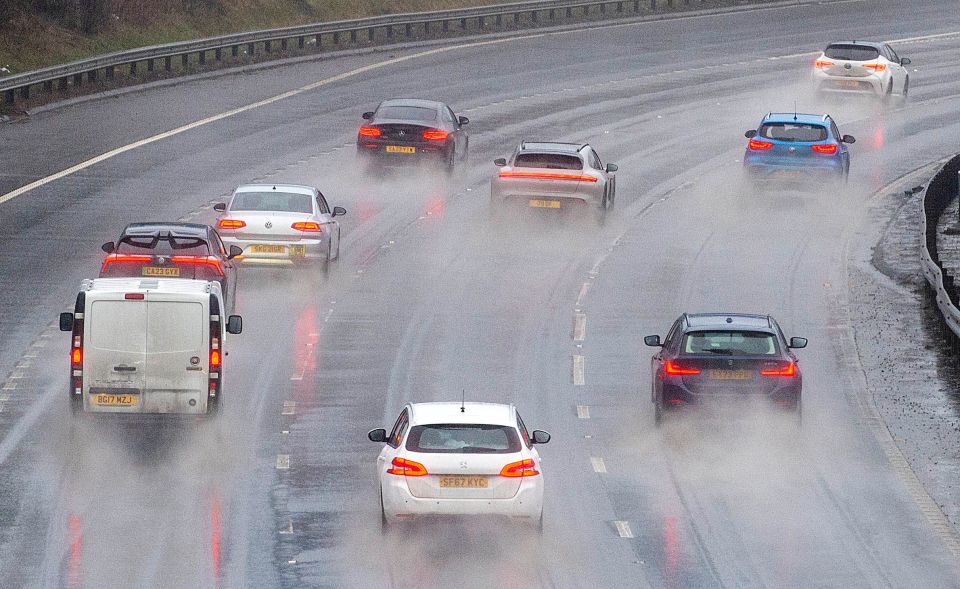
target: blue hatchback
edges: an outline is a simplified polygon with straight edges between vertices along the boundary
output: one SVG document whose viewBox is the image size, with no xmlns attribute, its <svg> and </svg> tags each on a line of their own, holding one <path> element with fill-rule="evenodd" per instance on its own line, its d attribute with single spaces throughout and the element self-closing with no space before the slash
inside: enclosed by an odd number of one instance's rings
<svg viewBox="0 0 960 589">
<path fill-rule="evenodd" d="M 744 134 L 749 140 L 746 148 L 743 163 L 748 179 L 755 181 L 818 181 L 826 177 L 846 181 L 849 171 L 849 153 L 847 145 L 855 142 L 855 138 L 849 135 L 840 135 L 837 125 L 829 115 L 822 115 L 787 113 L 769 113 L 764 117 L 756 130 L 749 130 Z"/>
</svg>

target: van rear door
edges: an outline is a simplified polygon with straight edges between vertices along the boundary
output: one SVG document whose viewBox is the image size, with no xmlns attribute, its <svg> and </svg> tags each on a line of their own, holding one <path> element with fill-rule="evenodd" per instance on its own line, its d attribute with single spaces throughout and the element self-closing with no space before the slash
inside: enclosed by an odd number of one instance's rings
<svg viewBox="0 0 960 589">
<path fill-rule="evenodd" d="M 141 398 L 145 388 L 147 303 L 144 299 L 126 299 L 123 293 L 111 294 L 106 298 L 86 297 L 89 302 L 85 317 L 86 336 L 84 340 L 84 407 L 87 411 L 100 412 L 141 412 Z"/>
<path fill-rule="evenodd" d="M 206 295 L 201 298 L 161 300 L 157 293 L 149 293 L 148 298 L 146 325 L 146 392 L 143 411 L 154 413 L 205 413 L 206 407 L 209 324 L 204 303 Z"/>
</svg>

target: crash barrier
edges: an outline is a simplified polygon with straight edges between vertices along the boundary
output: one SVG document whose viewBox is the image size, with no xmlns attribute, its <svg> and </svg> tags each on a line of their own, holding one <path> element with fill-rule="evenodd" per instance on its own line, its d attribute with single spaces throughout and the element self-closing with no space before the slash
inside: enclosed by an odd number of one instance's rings
<svg viewBox="0 0 960 589">
<path fill-rule="evenodd" d="M 468 34 L 480 34 L 581 22 L 597 21 L 695 9 L 756 4 L 805 4 L 810 0 L 779 1 L 775 0 L 539 0 L 472 8 L 391 15 L 256 31 L 121 51 L 26 73 L 0 78 L 0 94 L 7 109 L 18 103 L 34 103 L 63 99 L 72 94 L 95 91 L 104 88 L 139 84 L 155 79 L 184 75 L 215 68 L 319 52 L 451 37 Z"/>
<path fill-rule="evenodd" d="M 921 262 L 923 274 L 934 292 L 937 305 L 946 324 L 956 337 L 960 337 L 960 294 L 957 289 L 956 278 L 943 268 L 937 249 L 938 223 L 943 213 L 953 200 L 958 197 L 958 174 L 960 174 L 960 154 L 947 162 L 928 184 L 923 195 L 922 204 L 921 229 L 922 233 Z"/>
</svg>

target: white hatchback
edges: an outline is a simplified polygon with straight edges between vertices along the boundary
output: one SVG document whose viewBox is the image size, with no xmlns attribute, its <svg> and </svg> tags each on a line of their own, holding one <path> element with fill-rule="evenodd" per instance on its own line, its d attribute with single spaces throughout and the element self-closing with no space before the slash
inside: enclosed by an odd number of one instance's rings
<svg viewBox="0 0 960 589">
<path fill-rule="evenodd" d="M 389 434 L 385 429 L 374 429 L 367 434 L 371 441 L 386 443 L 377 460 L 383 526 L 425 515 L 497 515 L 523 519 L 542 528 L 543 484 L 541 460 L 535 445 L 548 443 L 550 435 L 542 430 L 528 431 L 513 404 L 432 402 L 409 404 L 404 407 Z"/>
<path fill-rule="evenodd" d="M 900 101 L 905 100 L 909 91 L 909 75 L 906 66 L 911 63 L 910 59 L 899 57 L 890 45 L 883 43 L 852 41 L 832 43 L 822 52 L 815 62 L 812 77 L 815 91 L 819 93 L 864 93 L 885 98 L 896 96 Z"/>
</svg>

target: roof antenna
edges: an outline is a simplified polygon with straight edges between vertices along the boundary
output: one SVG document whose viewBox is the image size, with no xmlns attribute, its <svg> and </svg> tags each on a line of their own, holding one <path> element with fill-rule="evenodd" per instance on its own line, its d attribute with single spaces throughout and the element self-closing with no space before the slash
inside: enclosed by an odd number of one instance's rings
<svg viewBox="0 0 960 589">
<path fill-rule="evenodd" d="M 797 103 L 795 99 L 794 104 L 794 121 L 797 121 L 798 119 L 797 108 Z"/>
<path fill-rule="evenodd" d="M 462 393 L 461 406 L 460 411 L 461 409 L 461 413 L 465 413 L 465 389 L 462 389 Z"/>
</svg>

